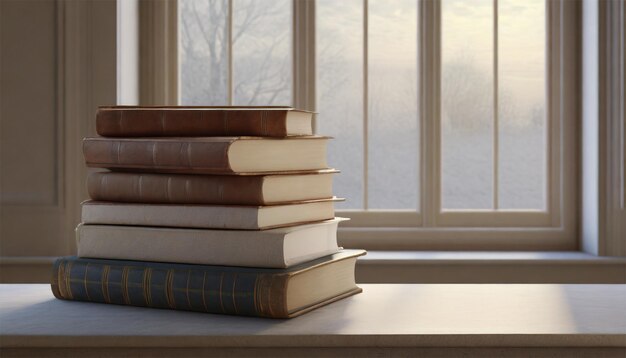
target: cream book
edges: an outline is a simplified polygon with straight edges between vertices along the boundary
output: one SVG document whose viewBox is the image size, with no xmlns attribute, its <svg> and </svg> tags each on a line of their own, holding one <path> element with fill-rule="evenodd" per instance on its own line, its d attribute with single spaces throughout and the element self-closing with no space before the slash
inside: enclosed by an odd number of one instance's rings
<svg viewBox="0 0 626 358">
<path fill-rule="evenodd" d="M 123 203 L 92 201 L 82 202 L 82 223 L 89 224 L 122 225 L 168 227 L 216 229 L 261 230 L 331 219 L 334 217 L 334 202 L 342 199 L 333 198 L 278 205 L 260 206 L 196 205 Z"/>
<path fill-rule="evenodd" d="M 192 264 L 278 268 L 285 268 L 338 252 L 336 235 L 338 223 L 346 219 L 336 218 L 331 220 L 312 224 L 260 231 L 208 230 L 96 225 L 79 225 L 76 230 L 79 257 L 125 260 L 169 262 Z"/>
</svg>

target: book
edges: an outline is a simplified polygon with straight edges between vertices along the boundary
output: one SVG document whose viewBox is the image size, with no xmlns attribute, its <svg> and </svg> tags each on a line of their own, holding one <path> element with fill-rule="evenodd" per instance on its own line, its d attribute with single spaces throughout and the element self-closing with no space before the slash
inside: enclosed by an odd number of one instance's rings
<svg viewBox="0 0 626 358">
<path fill-rule="evenodd" d="M 362 250 L 343 250 L 335 254 L 285 269 L 243 268 L 239 267 L 173 264 L 137 261 L 110 260 L 64 257 L 57 259 L 54 266 L 51 288 L 54 295 L 60 299 L 206 312 L 214 313 L 278 318 L 290 318 L 362 291 L 355 283 L 354 269 L 357 257 L 366 253 Z"/>
<path fill-rule="evenodd" d="M 332 198 L 332 187 L 333 175 L 337 170 L 322 170 L 303 174 L 241 176 L 229 175 L 200 175 L 100 172 L 92 173 L 88 176 L 87 185 L 90 198 L 99 201 L 146 203 L 192 204 L 260 205 L 280 204 L 307 200 Z"/>
<path fill-rule="evenodd" d="M 261 230 L 331 219 L 334 217 L 334 202 L 343 199 L 321 199 L 287 204 L 266 206 L 187 205 L 183 204 L 148 204 L 101 202 L 97 201 L 86 201 L 82 203 L 82 223 L 89 224 L 124 225 L 216 229 Z"/>
<path fill-rule="evenodd" d="M 276 173 L 286 171 L 309 171 L 327 169 L 326 155 L 327 137 L 308 136 L 284 139 L 253 137 L 200 137 L 178 138 L 107 138 L 97 137 L 83 139 L 83 153 L 88 167 L 106 168 L 116 170 L 169 173 L 194 174 L 239 174 Z"/>
<path fill-rule="evenodd" d="M 78 257 L 183 263 L 192 264 L 285 268 L 337 252 L 338 250 L 336 234 L 339 222 L 346 219 L 338 218 L 317 223 L 262 231 L 213 230 L 102 225 L 79 225 L 76 230 Z"/>
<path fill-rule="evenodd" d="M 282 137 L 302 135 L 312 135 L 312 121 L 314 112 L 299 110 L 289 107 L 157 107 L 131 106 L 109 106 L 98 108 L 96 115 L 96 130 L 99 135 L 110 137 L 152 137 L 167 136 L 172 137 L 183 136 L 245 136 Z"/>
</svg>

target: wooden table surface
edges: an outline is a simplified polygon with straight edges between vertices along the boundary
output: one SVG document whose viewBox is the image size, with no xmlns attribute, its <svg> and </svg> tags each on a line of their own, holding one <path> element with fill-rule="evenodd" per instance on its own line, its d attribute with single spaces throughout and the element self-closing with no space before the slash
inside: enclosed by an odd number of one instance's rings
<svg viewBox="0 0 626 358">
<path fill-rule="evenodd" d="M 490 284 L 362 284 L 364 292 L 291 320 L 274 320 L 57 300 L 53 296 L 48 285 L 36 284 L 0 285 L 0 347 L 5 348 L 122 348 L 179 347 L 214 348 L 219 347 L 353 347 L 617 347 L 622 350 L 626 345 L 626 285 Z"/>
</svg>

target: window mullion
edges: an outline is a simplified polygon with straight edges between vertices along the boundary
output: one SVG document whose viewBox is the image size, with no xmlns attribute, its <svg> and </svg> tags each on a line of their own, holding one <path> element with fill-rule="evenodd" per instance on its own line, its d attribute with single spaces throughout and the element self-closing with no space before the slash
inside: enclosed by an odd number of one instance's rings
<svg viewBox="0 0 626 358">
<path fill-rule="evenodd" d="M 428 227 L 436 226 L 437 218 L 441 210 L 440 140 L 440 52 L 441 48 L 440 23 L 440 2 L 436 0 L 422 0 L 419 7 L 419 24 L 420 28 L 419 41 L 419 94 L 421 162 L 420 174 L 421 178 L 421 208 L 423 226 Z"/>
<path fill-rule="evenodd" d="M 499 97 L 498 93 L 499 89 L 499 83 L 498 74 L 499 70 L 498 49 L 498 0 L 493 0 L 493 83 L 493 160 L 493 196 L 493 209 L 498 210 L 499 197 L 499 187 L 498 183 L 499 177 Z"/>
<path fill-rule="evenodd" d="M 307 110 L 316 111 L 317 106 L 316 101 L 316 46 L 315 1 L 297 0 L 293 0 L 292 7 L 293 23 L 292 40 L 293 52 L 292 57 L 293 83 L 292 102 L 294 107 Z M 314 134 L 316 131 L 316 124 L 314 120 L 313 126 Z"/>
<path fill-rule="evenodd" d="M 369 120 L 369 87 L 368 78 L 369 72 L 368 57 L 369 53 L 368 48 L 368 22 L 369 18 L 368 9 L 368 0 L 363 0 L 363 191 L 364 209 L 368 211 L 369 207 L 368 194 L 369 190 L 368 180 L 369 170 L 368 166 L 369 162 L 368 156 L 369 150 L 369 144 L 368 136 L 369 132 L 368 128 Z"/>
<path fill-rule="evenodd" d="M 228 46 L 227 44 L 228 52 L 228 102 L 231 107 L 234 103 L 234 88 L 233 84 L 234 82 L 233 59 L 233 35 L 232 37 L 233 29 L 233 0 L 228 0 L 228 17 L 227 21 L 228 31 L 228 40 L 227 38 Z"/>
</svg>

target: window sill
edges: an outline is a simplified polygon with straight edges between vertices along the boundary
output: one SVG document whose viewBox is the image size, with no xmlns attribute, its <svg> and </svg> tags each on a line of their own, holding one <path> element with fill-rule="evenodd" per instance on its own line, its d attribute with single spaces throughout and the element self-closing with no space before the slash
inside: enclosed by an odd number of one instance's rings
<svg viewBox="0 0 626 358">
<path fill-rule="evenodd" d="M 359 259 L 357 267 L 357 281 L 363 283 L 626 283 L 626 258 L 618 257 L 600 257 L 576 251 L 542 252 L 470 252 L 448 251 L 369 251 L 367 255 Z"/>
<path fill-rule="evenodd" d="M 392 251 L 372 250 L 358 260 L 356 272 L 357 282 L 362 283 L 626 283 L 626 258 L 618 257 L 600 257 L 576 251 L 543 252 L 539 251 L 511 252 L 499 251 L 484 252 L 472 251 Z M 0 283 L 48 283 L 55 257 L 1 257 L 0 262 Z"/>
</svg>

